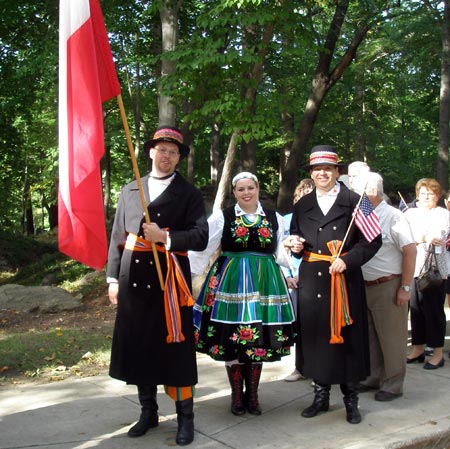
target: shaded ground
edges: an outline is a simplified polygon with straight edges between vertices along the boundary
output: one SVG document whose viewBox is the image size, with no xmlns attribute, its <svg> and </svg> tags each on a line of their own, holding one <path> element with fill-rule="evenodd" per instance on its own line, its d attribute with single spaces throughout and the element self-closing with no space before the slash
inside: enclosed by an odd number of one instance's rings
<svg viewBox="0 0 450 449">
<path fill-rule="evenodd" d="M 0 339 L 16 334 L 38 334 L 50 331 L 63 332 L 73 329 L 81 330 L 85 333 L 112 335 L 113 327 L 116 313 L 115 308 L 109 303 L 106 287 L 102 286 L 83 299 L 83 308 L 76 311 L 66 311 L 53 314 L 36 312 L 30 313 L 6 310 L 0 310 Z M 88 376 L 107 373 L 108 365 L 104 358 L 100 360 L 88 358 L 75 367 L 55 367 L 51 370 L 44 371 L 35 376 L 27 375 L 4 365 L 0 353 L 0 385 L 4 383 L 41 382 L 60 380 L 73 376 Z"/>
<path fill-rule="evenodd" d="M 5 333 L 14 333 L 27 332 L 31 329 L 38 331 L 44 331 L 56 327 L 70 327 L 97 328 L 100 326 L 112 326 L 115 318 L 115 308 L 110 305 L 107 295 L 107 291 L 106 287 L 102 287 L 82 300 L 84 307 L 80 310 L 55 313 L 41 313 L 38 311 L 33 313 L 5 310 L 0 310 L 0 336 Z"/>
</svg>

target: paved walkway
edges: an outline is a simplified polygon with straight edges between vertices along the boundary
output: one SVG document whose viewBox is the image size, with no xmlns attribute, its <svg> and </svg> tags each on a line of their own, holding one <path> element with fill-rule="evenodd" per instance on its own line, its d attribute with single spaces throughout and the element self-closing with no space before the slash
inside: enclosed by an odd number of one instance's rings
<svg viewBox="0 0 450 449">
<path fill-rule="evenodd" d="M 283 361 L 264 365 L 260 388 L 260 398 L 263 414 L 258 417 L 248 414 L 238 417 L 230 414 L 230 392 L 224 365 L 199 355 L 199 381 L 195 403 L 195 440 L 189 447 L 193 449 L 270 449 L 296 449 L 300 448 L 317 449 L 450 449 L 450 360 L 448 356 L 450 337 L 446 339 L 445 367 L 430 371 L 424 370 L 421 364 L 408 364 L 404 397 L 385 403 L 374 401 L 372 392 L 360 394 L 360 410 L 364 419 L 360 425 L 347 424 L 341 394 L 337 385 L 332 388 L 330 411 L 308 420 L 300 416 L 300 411 L 312 402 L 313 390 L 309 380 L 290 383 L 283 380 L 293 369 L 293 356 L 287 357 Z M 110 449 L 160 449 L 175 446 L 176 416 L 173 402 L 159 389 L 160 425 L 141 438 L 131 439 L 126 434 L 129 427 L 138 418 L 140 411 L 135 388 L 104 375 L 41 385 L 27 384 L 0 388 L 0 449 L 34 448 L 43 449 L 83 449 L 87 448 Z"/>
</svg>

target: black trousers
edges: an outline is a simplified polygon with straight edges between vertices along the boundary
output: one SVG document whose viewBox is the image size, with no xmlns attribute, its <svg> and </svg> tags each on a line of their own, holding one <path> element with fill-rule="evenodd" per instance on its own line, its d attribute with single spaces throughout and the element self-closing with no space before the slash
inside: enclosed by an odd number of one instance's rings
<svg viewBox="0 0 450 449">
<path fill-rule="evenodd" d="M 413 345 L 426 345 L 432 348 L 443 347 L 444 345 L 446 330 L 446 317 L 444 309 L 446 294 L 446 283 L 444 280 L 440 287 L 434 288 L 424 292 L 418 291 L 417 287 L 411 296 L 410 305 L 411 333 Z"/>
</svg>

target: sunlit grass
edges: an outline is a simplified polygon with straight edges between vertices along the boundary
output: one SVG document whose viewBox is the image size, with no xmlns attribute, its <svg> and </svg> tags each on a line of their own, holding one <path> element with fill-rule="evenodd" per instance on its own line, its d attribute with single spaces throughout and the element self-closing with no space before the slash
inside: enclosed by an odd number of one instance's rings
<svg viewBox="0 0 450 449">
<path fill-rule="evenodd" d="M 23 375 L 27 377 L 43 378 L 53 380 L 63 379 L 71 374 L 84 375 L 94 375 L 108 366 L 109 362 L 111 343 L 111 336 L 109 328 L 98 327 L 94 329 L 74 328 L 69 329 L 56 327 L 47 331 L 38 331 L 31 329 L 26 333 L 0 333 L 0 375 L 5 380 L 10 373 Z"/>
</svg>

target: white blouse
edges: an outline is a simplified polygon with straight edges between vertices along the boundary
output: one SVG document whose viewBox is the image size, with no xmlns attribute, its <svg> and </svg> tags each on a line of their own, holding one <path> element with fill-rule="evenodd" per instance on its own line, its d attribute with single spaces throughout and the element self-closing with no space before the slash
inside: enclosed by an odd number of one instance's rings
<svg viewBox="0 0 450 449">
<path fill-rule="evenodd" d="M 450 230 L 450 214 L 448 210 L 441 207 L 437 207 L 432 209 L 427 209 L 420 206 L 415 208 L 410 208 L 405 211 L 405 216 L 410 224 L 417 247 L 417 253 L 414 277 L 418 276 L 423 265 L 426 255 L 426 251 L 429 245 L 423 242 L 423 236 L 427 242 L 434 238 L 443 239 L 445 240 Z M 446 248 L 445 247 L 436 247 L 436 254 L 439 266 L 439 270 L 443 278 L 448 277 L 448 272 L 446 256 Z"/>
<path fill-rule="evenodd" d="M 210 259 L 220 246 L 224 225 L 224 216 L 222 210 L 214 211 L 208 219 L 209 231 L 209 239 L 207 248 L 203 251 L 189 251 L 188 254 L 192 275 L 202 275 L 207 268 Z M 285 230 L 283 217 L 276 211 L 278 225 L 277 238 L 277 247 L 274 255 L 277 263 L 287 268 L 292 268 L 292 264 L 283 244 Z M 252 214 L 246 214 L 237 203 L 234 207 L 236 216 L 244 216 L 251 221 L 255 220 L 257 215 L 265 216 L 265 214 L 259 201 L 258 201 L 256 213 Z"/>
</svg>

